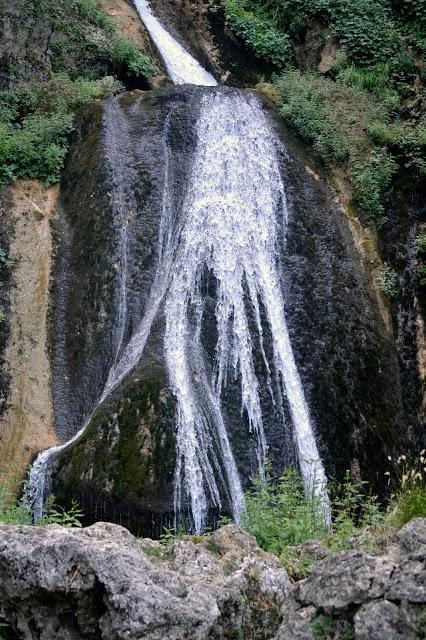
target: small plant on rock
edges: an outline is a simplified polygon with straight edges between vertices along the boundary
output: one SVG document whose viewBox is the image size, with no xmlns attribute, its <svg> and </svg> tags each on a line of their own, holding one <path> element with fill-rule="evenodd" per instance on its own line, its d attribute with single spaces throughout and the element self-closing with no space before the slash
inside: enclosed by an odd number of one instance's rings
<svg viewBox="0 0 426 640">
<path fill-rule="evenodd" d="M 330 616 L 321 614 L 314 619 L 311 623 L 311 630 L 315 640 L 325 640 L 333 630 L 333 620 Z"/>
<path fill-rule="evenodd" d="M 397 292 L 397 274 L 390 266 L 385 263 L 381 274 L 378 276 L 376 280 L 380 290 L 386 298 L 390 299 L 396 296 Z"/>
<path fill-rule="evenodd" d="M 391 457 L 388 462 L 392 462 L 393 470 L 386 472 L 390 485 L 394 490 L 389 507 L 388 518 L 391 524 L 397 528 L 401 527 L 415 517 L 426 517 L 426 450 L 422 450 L 418 456 L 409 458 L 405 455 L 400 455 L 394 461 Z"/>
</svg>

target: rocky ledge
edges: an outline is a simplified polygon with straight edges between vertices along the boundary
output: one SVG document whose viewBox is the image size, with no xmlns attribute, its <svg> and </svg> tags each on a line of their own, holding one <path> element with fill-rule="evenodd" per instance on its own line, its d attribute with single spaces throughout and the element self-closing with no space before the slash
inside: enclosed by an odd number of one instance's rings
<svg viewBox="0 0 426 640">
<path fill-rule="evenodd" d="M 38 528 L 0 526 L 0 622 L 5 623 L 5 637 L 12 640 L 183 640 L 256 639 L 295 640 L 408 640 L 426 637 L 426 519 L 416 519 L 392 536 L 384 554 L 372 555 L 356 548 L 332 556 L 317 543 L 307 544 L 306 551 L 315 559 L 309 577 L 292 583 L 277 558 L 260 550 L 253 538 L 234 525 L 229 525 L 208 536 L 186 540 L 172 540 L 167 544 L 137 539 L 119 525 L 99 523 L 85 529 L 65 529 L 57 525 Z"/>
</svg>

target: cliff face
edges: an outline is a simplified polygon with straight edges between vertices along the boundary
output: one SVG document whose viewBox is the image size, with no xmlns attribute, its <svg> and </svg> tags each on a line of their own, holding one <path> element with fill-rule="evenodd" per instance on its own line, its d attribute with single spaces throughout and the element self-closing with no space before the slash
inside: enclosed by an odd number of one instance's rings
<svg viewBox="0 0 426 640">
<path fill-rule="evenodd" d="M 114 75 L 119 76 L 123 82 L 135 86 L 135 78 L 130 78 L 120 61 L 113 62 L 109 53 L 105 33 L 92 21 L 88 20 L 90 9 L 78 11 L 78 2 L 74 7 L 66 2 L 51 2 L 41 3 L 28 0 L 18 0 L 12 4 L 4 2 L 0 3 L 0 90 L 10 90 L 29 81 L 47 81 L 52 73 L 66 73 L 72 77 L 82 76 L 92 78 Z M 154 62 L 157 56 L 148 36 L 134 8 L 124 0 L 111 1 L 103 0 L 100 4 L 100 8 L 113 19 L 117 27 L 117 33 L 132 41 L 141 52 L 150 56 Z M 145 81 L 136 79 L 136 84 L 146 86 Z M 156 60 L 157 68 L 161 71 L 161 63 Z"/>
</svg>

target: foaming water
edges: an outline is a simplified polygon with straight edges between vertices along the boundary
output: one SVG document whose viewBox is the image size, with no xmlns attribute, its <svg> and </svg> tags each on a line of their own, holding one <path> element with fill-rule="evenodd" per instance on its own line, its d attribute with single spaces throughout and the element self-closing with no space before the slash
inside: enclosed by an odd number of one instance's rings
<svg viewBox="0 0 426 640">
<path fill-rule="evenodd" d="M 208 72 L 172 37 L 153 14 L 148 2 L 145 0 L 134 0 L 135 6 L 143 22 L 158 50 L 164 62 L 167 71 L 172 81 L 176 84 L 193 84 L 201 86 L 215 86 L 217 83 L 213 76 Z"/>
</svg>

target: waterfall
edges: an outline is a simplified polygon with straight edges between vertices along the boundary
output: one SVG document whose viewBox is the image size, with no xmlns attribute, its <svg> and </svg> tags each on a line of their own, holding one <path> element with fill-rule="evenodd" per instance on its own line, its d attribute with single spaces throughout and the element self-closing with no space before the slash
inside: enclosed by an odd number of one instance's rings
<svg viewBox="0 0 426 640">
<path fill-rule="evenodd" d="M 176 84 L 193 84 L 201 86 L 214 86 L 217 84 L 213 76 L 204 69 L 166 30 L 159 21 L 153 14 L 148 2 L 145 0 L 133 0 L 140 17 L 157 48 L 163 60 L 170 79 Z"/>
<path fill-rule="evenodd" d="M 257 373 L 254 352 L 254 332 L 259 340 L 270 400 L 277 406 L 281 421 L 275 427 L 284 433 L 283 394 L 287 399 L 299 461 L 307 495 L 320 496 L 325 519 L 330 520 L 324 468 L 320 459 L 305 397 L 293 353 L 285 317 L 285 302 L 280 282 L 278 251 L 279 236 L 286 227 L 288 217 L 285 191 L 278 158 L 281 144 L 262 109 L 260 99 L 251 93 L 217 86 L 215 80 L 167 32 L 153 15 L 146 0 L 134 0 L 138 11 L 160 52 L 171 77 L 177 84 L 189 83 L 212 87 L 203 90 L 196 129 L 196 146 L 181 212 L 174 211 L 169 191 L 170 148 L 167 142 L 167 131 L 174 114 L 170 112 L 164 132 L 165 181 L 159 235 L 158 262 L 143 318 L 126 345 L 122 345 L 126 308 L 126 274 L 122 275 L 119 297 L 122 305 L 116 358 L 96 409 L 139 363 L 154 320 L 161 307 L 165 316 L 164 350 L 170 384 L 177 402 L 176 429 L 177 457 L 174 486 L 175 512 L 178 518 L 182 505 L 189 506 L 194 530 L 199 534 L 205 525 L 210 507 L 220 508 L 224 493 L 237 522 L 244 508 L 244 497 L 227 427 L 223 393 L 228 383 L 237 382 L 241 392 L 241 419 L 246 420 L 255 441 L 258 468 L 263 474 L 268 455 L 261 400 L 261 382 Z M 31 469 L 27 498 L 37 517 L 41 515 L 46 475 L 50 465 L 60 452 L 78 440 L 90 421 L 90 416 L 80 431 L 68 442 L 41 453 Z M 214 358 L 208 358 L 203 345 L 203 320 L 206 311 L 203 284 L 206 274 L 215 284 L 215 321 L 217 337 Z M 122 250 L 127 253 L 127 226 L 121 241 Z M 266 328 L 272 340 L 266 349 L 264 337 Z M 126 270 L 127 259 L 124 255 L 121 263 Z"/>
</svg>

